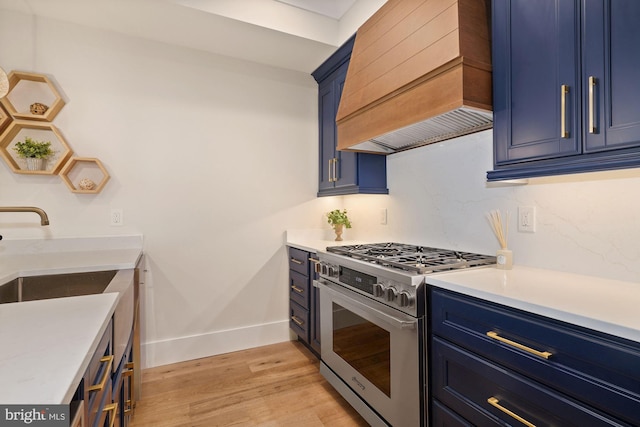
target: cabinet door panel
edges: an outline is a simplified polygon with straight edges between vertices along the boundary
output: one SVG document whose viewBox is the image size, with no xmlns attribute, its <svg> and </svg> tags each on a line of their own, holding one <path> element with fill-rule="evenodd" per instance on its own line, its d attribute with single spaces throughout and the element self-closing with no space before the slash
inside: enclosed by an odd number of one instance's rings
<svg viewBox="0 0 640 427">
<path fill-rule="evenodd" d="M 336 158 L 338 158 L 337 177 L 337 182 L 335 182 L 335 187 L 353 186 L 358 184 L 357 179 L 358 174 L 357 161 L 357 153 L 336 150 Z M 334 141 L 337 147 L 337 128 L 335 124 L 335 116 L 336 116 L 344 86 L 348 64 L 346 64 L 337 72 L 341 75 L 335 82 L 335 109 L 332 116 L 333 120 L 334 130 L 336 134 Z"/>
<path fill-rule="evenodd" d="M 355 37 L 353 36 L 316 70 L 312 74 L 319 84 L 319 128 L 320 138 L 319 161 L 319 187 L 318 196 L 327 196 L 353 194 L 389 194 L 386 185 L 386 159 L 383 155 L 376 161 L 362 161 L 374 155 L 343 151 L 337 151 L 337 128 L 335 120 L 349 64 L 350 57 Z"/>
<path fill-rule="evenodd" d="M 319 130 L 320 134 L 319 155 L 320 159 L 319 172 L 319 190 L 325 190 L 334 186 L 331 176 L 331 161 L 334 157 L 335 151 L 335 134 L 336 130 L 335 119 L 335 98 L 332 81 L 319 87 Z"/>
<path fill-rule="evenodd" d="M 584 96 L 583 107 L 586 116 L 585 125 L 585 141 L 586 151 L 593 151 L 640 146 L 640 85 L 638 81 L 640 66 L 640 28 L 637 21 L 640 16 L 640 3 L 636 0 L 583 0 L 584 25 L 583 36 L 583 84 Z M 592 96 L 590 94 L 591 78 L 595 78 Z"/>
<path fill-rule="evenodd" d="M 561 0 L 494 0 L 494 35 L 493 44 L 495 156 L 496 164 L 506 164 L 517 161 L 532 160 L 579 154 L 580 103 L 576 57 L 578 41 L 577 24 L 577 12 L 574 2 Z M 562 121 L 566 129 L 566 137 L 561 137 Z M 564 84 L 568 89 L 568 93 L 562 94 L 561 89 Z M 564 95 L 564 112 L 561 104 Z"/>
</svg>

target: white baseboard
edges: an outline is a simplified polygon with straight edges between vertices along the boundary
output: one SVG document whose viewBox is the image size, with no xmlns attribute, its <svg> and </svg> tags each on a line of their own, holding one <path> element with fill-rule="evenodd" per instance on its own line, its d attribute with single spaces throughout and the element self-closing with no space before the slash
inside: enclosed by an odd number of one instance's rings
<svg viewBox="0 0 640 427">
<path fill-rule="evenodd" d="M 284 320 L 271 323 L 251 326 L 229 330 L 219 331 L 198 335 L 144 343 L 141 346 L 142 369 L 221 354 L 287 341 L 291 340 L 288 320 Z"/>
</svg>

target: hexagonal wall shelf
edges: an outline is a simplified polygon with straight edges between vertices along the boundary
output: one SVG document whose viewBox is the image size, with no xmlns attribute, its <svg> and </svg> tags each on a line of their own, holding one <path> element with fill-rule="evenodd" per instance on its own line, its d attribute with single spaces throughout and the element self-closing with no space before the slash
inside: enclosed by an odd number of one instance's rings
<svg viewBox="0 0 640 427">
<path fill-rule="evenodd" d="M 12 119 L 11 117 L 1 104 L 0 105 L 0 133 L 11 123 Z"/>
<path fill-rule="evenodd" d="M 75 193 L 90 194 L 99 193 L 110 178 L 110 176 L 99 159 L 95 158 L 79 157 L 71 157 L 60 172 L 60 176 L 71 191 Z"/>
<path fill-rule="evenodd" d="M 13 71 L 8 75 L 9 85 L 9 92 L 5 97 L 0 100 L 12 117 L 16 119 L 21 119 L 43 121 L 52 121 L 65 104 L 60 93 L 50 79 L 46 75 L 25 72 Z"/>
<path fill-rule="evenodd" d="M 52 175 L 57 173 L 71 155 L 72 151 L 64 138 L 57 128 L 53 124 L 28 121 L 21 121 L 17 120 L 12 122 L 0 136 L 0 153 L 13 172 L 23 174 L 39 174 Z M 47 160 L 45 170 L 33 171 L 35 170 L 27 170 L 26 164 L 26 160 L 19 157 L 13 148 L 17 142 L 24 141 L 25 136 L 40 141 L 47 141 L 51 142 L 51 147 L 54 151 L 54 155 Z"/>
</svg>

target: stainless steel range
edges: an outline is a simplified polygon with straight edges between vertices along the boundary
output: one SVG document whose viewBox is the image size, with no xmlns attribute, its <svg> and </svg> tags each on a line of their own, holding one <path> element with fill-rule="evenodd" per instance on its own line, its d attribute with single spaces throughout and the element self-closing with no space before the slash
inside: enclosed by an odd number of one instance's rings
<svg viewBox="0 0 640 427">
<path fill-rule="evenodd" d="M 320 291 L 321 333 L 321 372 L 343 396 L 371 425 L 414 426 L 426 425 L 427 414 L 423 410 L 427 396 L 425 378 L 425 361 L 422 356 L 425 352 L 425 295 L 424 276 L 431 273 L 485 266 L 495 264 L 495 257 L 471 253 L 396 243 L 372 244 L 328 247 L 326 253 L 319 253 L 317 268 L 320 277 L 314 284 Z"/>
</svg>

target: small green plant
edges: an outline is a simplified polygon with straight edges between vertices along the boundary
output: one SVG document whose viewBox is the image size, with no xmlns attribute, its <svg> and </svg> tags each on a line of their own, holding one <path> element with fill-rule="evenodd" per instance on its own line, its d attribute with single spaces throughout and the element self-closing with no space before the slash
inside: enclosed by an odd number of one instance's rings
<svg viewBox="0 0 640 427">
<path fill-rule="evenodd" d="M 38 158 L 45 159 L 52 155 L 54 152 L 51 148 L 51 142 L 42 142 L 32 139 L 26 136 L 24 142 L 17 142 L 13 148 L 20 158 Z"/>
<path fill-rule="evenodd" d="M 351 224 L 349 219 L 347 215 L 347 210 L 345 209 L 341 211 L 337 209 L 327 213 L 326 215 L 328 219 L 328 223 L 333 226 L 339 224 L 343 224 L 347 228 L 351 228 Z"/>
</svg>

